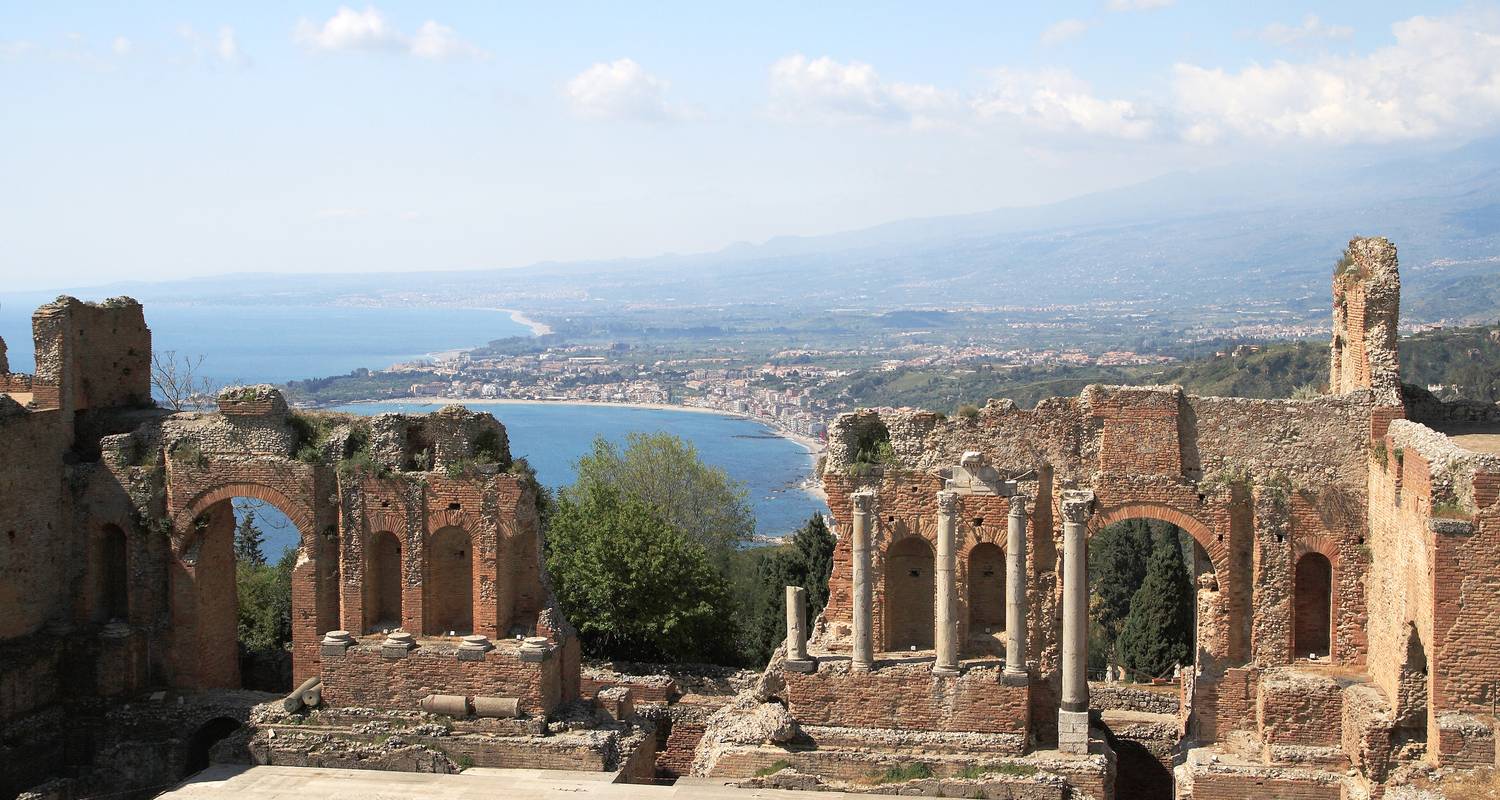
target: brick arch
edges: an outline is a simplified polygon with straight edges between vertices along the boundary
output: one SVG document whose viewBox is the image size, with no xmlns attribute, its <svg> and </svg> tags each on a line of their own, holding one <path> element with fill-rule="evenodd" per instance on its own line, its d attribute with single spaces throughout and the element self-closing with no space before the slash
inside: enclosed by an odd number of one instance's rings
<svg viewBox="0 0 1500 800">
<path fill-rule="evenodd" d="M 1218 582 L 1222 585 L 1229 576 L 1227 547 L 1209 527 L 1194 517 L 1171 505 L 1155 502 L 1128 502 L 1105 507 L 1094 514 L 1089 522 L 1088 533 L 1090 537 L 1112 524 L 1132 519 L 1147 518 L 1167 522 L 1187 531 L 1209 556 Z"/>
<path fill-rule="evenodd" d="M 1293 563 L 1307 553 L 1319 553 L 1328 559 L 1331 565 L 1337 568 L 1338 560 L 1338 544 L 1336 539 L 1326 534 L 1310 534 L 1294 537 L 1293 550 Z"/>
<path fill-rule="evenodd" d="M 201 492 L 188 502 L 183 509 L 174 516 L 173 527 L 177 534 L 176 554 L 182 556 L 192 543 L 193 521 L 208 509 L 218 503 L 237 497 L 249 497 L 269 503 L 288 517 L 298 529 L 304 548 L 316 535 L 313 511 L 307 503 L 290 498 L 278 490 L 260 483 L 246 482 L 233 482 L 215 486 Z"/>
</svg>

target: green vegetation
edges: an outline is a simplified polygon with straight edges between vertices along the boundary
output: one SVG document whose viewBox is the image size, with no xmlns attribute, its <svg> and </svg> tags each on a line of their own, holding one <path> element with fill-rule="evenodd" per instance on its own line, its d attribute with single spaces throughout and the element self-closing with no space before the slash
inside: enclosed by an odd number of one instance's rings
<svg viewBox="0 0 1500 800">
<path fill-rule="evenodd" d="M 260 566 L 266 563 L 262 548 L 264 539 L 262 531 L 255 523 L 255 513 L 253 508 L 246 510 L 243 518 L 236 527 L 234 546 L 236 563 L 245 563 Z"/>
<path fill-rule="evenodd" d="M 910 762 L 891 766 L 882 772 L 878 771 L 870 774 L 870 782 L 874 784 L 882 784 L 903 782 L 913 780 L 929 778 L 934 775 L 931 766 L 923 762 Z"/>
<path fill-rule="evenodd" d="M 995 774 L 1018 777 L 1029 777 L 1039 772 L 1036 766 L 1027 764 L 1001 763 L 988 765 L 968 765 L 958 773 L 958 777 L 968 779 L 979 779 L 991 774 Z"/>
<path fill-rule="evenodd" d="M 387 399 L 409 396 L 411 384 L 443 381 L 443 377 L 434 372 L 375 372 L 361 368 L 344 375 L 296 381 L 291 381 L 282 387 L 289 402 L 320 405 L 338 405 L 368 400 Z"/>
<path fill-rule="evenodd" d="M 1130 609 L 1120 633 L 1116 649 L 1121 664 L 1138 676 L 1164 677 L 1171 674 L 1174 665 L 1192 664 L 1194 592 L 1184 562 L 1176 528 L 1153 534 L 1152 550 L 1143 581 L 1131 600 Z"/>
<path fill-rule="evenodd" d="M 291 574 L 297 557 L 295 548 L 287 548 L 278 562 L 274 565 L 248 560 L 236 560 L 236 573 L 238 600 L 238 639 L 243 651 L 253 654 L 258 652 L 281 653 L 291 641 Z"/>
<path fill-rule="evenodd" d="M 203 468 L 207 463 L 207 458 L 202 452 L 197 441 L 190 439 L 181 439 L 173 445 L 170 452 L 173 460 L 179 463 Z"/>
<path fill-rule="evenodd" d="M 1185 533 L 1167 522 L 1134 518 L 1107 527 L 1091 539 L 1089 549 L 1090 615 L 1089 670 L 1098 672 L 1115 663 L 1126 667 L 1135 679 L 1170 673 L 1172 665 L 1191 663 L 1194 632 L 1192 622 L 1195 599 L 1184 558 Z"/>
<path fill-rule="evenodd" d="M 739 657 L 741 663 L 756 665 L 765 663 L 785 639 L 785 586 L 800 586 L 807 590 L 807 619 L 809 626 L 826 604 L 829 592 L 828 583 L 836 540 L 827 527 L 822 516 L 815 514 L 792 535 L 776 546 L 743 550 L 738 554 L 732 571 L 736 601 L 735 610 L 742 633 Z"/>
<path fill-rule="evenodd" d="M 753 773 L 757 777 L 766 777 L 781 771 L 781 770 L 793 767 L 792 763 L 785 759 L 778 759 L 766 767 L 757 770 Z"/>
<path fill-rule="evenodd" d="M 731 480 L 723 469 L 702 463 L 693 444 L 667 433 L 642 434 L 634 433 L 627 435 L 624 450 L 600 436 L 596 438 L 591 451 L 576 462 L 577 477 L 574 486 L 563 490 L 562 495 L 590 496 L 599 488 L 612 488 L 622 497 L 630 498 L 652 508 L 669 525 L 703 546 L 717 565 L 727 564 L 731 553 L 750 539 L 756 524 L 743 487 Z"/>
<path fill-rule="evenodd" d="M 716 567 L 704 543 L 672 523 L 658 506 L 610 484 L 581 482 L 561 492 L 551 519 L 545 559 L 559 603 L 566 608 L 587 653 L 635 660 L 720 663 L 732 660 L 735 629 L 729 613 L 729 582 L 723 571 Z"/>
</svg>

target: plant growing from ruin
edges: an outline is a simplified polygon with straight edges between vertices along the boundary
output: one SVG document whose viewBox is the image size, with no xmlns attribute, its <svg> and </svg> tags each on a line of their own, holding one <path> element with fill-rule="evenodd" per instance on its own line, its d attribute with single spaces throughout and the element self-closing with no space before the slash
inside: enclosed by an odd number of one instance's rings
<svg viewBox="0 0 1500 800">
<path fill-rule="evenodd" d="M 978 420 L 980 416 L 980 410 L 977 406 L 970 404 L 963 404 L 958 407 L 955 414 L 961 419 L 967 422 L 974 422 Z"/>
<path fill-rule="evenodd" d="M 474 439 L 473 450 L 474 462 L 485 464 L 498 464 L 502 462 L 502 449 L 498 431 L 493 429 L 485 429 Z"/>
<path fill-rule="evenodd" d="M 1039 771 L 1036 766 L 1028 764 L 1002 763 L 986 765 L 968 765 L 958 773 L 958 777 L 966 779 L 980 779 L 988 775 L 994 774 L 1018 777 L 1028 777 L 1034 775 Z"/>
<path fill-rule="evenodd" d="M 1434 518 L 1468 520 L 1472 516 L 1460 501 L 1453 499 L 1442 499 L 1434 502 L 1431 507 L 1430 516 Z"/>
<path fill-rule="evenodd" d="M 891 766 L 882 771 L 877 771 L 870 774 L 870 783 L 877 784 L 898 783 L 914 780 L 930 778 L 934 775 L 930 765 L 924 762 L 909 762 Z"/>
<path fill-rule="evenodd" d="M 173 444 L 170 452 L 173 461 L 182 464 L 201 468 L 207 465 L 207 459 L 196 441 L 191 439 L 182 439 Z"/>
<path fill-rule="evenodd" d="M 754 775 L 757 777 L 767 777 L 788 768 L 793 768 L 793 764 L 789 761 L 785 759 L 777 759 L 767 766 L 755 771 Z"/>
</svg>

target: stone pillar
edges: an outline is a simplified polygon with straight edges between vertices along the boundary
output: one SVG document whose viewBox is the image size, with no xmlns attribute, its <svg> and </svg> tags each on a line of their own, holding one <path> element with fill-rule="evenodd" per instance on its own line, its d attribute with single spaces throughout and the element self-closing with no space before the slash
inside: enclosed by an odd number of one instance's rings
<svg viewBox="0 0 1500 800">
<path fill-rule="evenodd" d="M 935 602 L 934 637 L 936 656 L 933 674 L 958 675 L 958 626 L 955 577 L 955 537 L 957 502 L 957 494 L 952 491 L 938 491 L 937 496 L 937 540 L 935 570 Z"/>
<path fill-rule="evenodd" d="M 874 665 L 873 650 L 872 589 L 870 581 L 871 564 L 870 547 L 870 519 L 873 509 L 875 496 L 873 492 L 866 490 L 851 495 L 853 509 L 852 536 L 852 590 L 853 624 L 852 668 L 857 671 L 870 671 Z"/>
<path fill-rule="evenodd" d="M 1023 495 L 1011 496 L 1008 520 L 1006 557 L 1006 643 L 1005 674 L 1011 676 L 1026 676 L 1028 672 L 1026 661 L 1028 649 L 1027 630 L 1028 601 L 1027 554 L 1026 530 L 1027 516 L 1027 498 Z"/>
<path fill-rule="evenodd" d="M 808 655 L 806 645 L 807 641 L 805 617 L 806 601 L 806 589 L 798 586 L 785 586 L 785 595 L 787 635 L 786 639 L 786 668 L 792 671 L 803 672 L 811 671 L 812 662 Z"/>
<path fill-rule="evenodd" d="M 1067 491 L 1061 507 L 1064 520 L 1064 547 L 1062 661 L 1062 692 L 1058 726 L 1059 751 L 1085 755 L 1088 750 L 1088 717 L 1089 697 L 1087 679 L 1088 588 L 1087 583 L 1087 524 L 1092 512 L 1093 494 L 1087 491 Z"/>
</svg>

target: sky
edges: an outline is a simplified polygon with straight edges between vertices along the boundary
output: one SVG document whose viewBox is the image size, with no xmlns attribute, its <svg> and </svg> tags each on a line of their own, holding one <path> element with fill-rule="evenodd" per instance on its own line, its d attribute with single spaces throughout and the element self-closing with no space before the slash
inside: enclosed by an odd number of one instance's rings
<svg viewBox="0 0 1500 800">
<path fill-rule="evenodd" d="M 1351 2 L 1206 3 L 1193 0 L 1112 0 L 1046 3 L 511 3 L 26 3 L 0 0 L 0 291 L 251 272 L 346 272 L 519 267 L 530 263 L 706 251 L 736 243 L 855 229 L 894 220 L 1046 203 L 1182 170 L 1268 159 L 1361 158 L 1370 153 L 1453 146 L 1500 128 L 1500 4 Z"/>
</svg>

